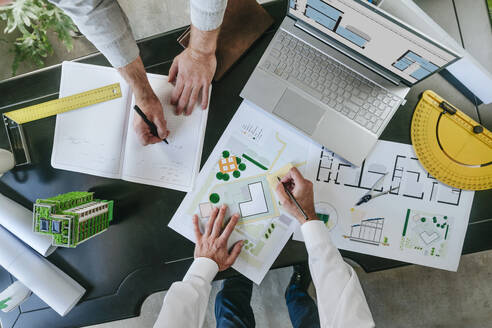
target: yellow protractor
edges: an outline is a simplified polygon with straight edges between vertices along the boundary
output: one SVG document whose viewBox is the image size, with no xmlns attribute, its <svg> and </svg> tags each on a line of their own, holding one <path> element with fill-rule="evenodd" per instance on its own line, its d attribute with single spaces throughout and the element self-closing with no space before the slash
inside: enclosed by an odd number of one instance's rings
<svg viewBox="0 0 492 328">
<path fill-rule="evenodd" d="M 9 112 L 3 115 L 7 117 L 18 124 L 22 124 L 33 121 L 52 116 L 73 110 L 114 99 L 122 97 L 121 89 L 119 83 L 109 85 L 70 96 L 61 98 L 27 107 Z"/>
<path fill-rule="evenodd" d="M 452 187 L 469 190 L 484 190 L 492 188 L 492 133 L 467 115 L 449 103 L 432 91 L 426 90 L 423 94 L 414 112 L 411 127 L 411 135 L 412 143 L 418 158 L 425 169 L 438 180 Z"/>
</svg>

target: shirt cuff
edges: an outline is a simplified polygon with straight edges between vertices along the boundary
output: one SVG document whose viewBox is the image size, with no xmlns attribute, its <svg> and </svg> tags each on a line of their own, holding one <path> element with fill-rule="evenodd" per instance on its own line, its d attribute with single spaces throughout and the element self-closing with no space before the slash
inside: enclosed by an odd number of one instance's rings
<svg viewBox="0 0 492 328">
<path fill-rule="evenodd" d="M 139 49 L 134 38 L 131 30 L 128 25 L 125 32 L 115 40 L 111 42 L 106 44 L 102 44 L 98 45 L 99 50 L 104 54 L 113 67 L 118 68 L 123 67 L 129 64 L 135 60 L 139 55 Z"/>
<path fill-rule="evenodd" d="M 195 259 L 186 274 L 183 280 L 184 281 L 190 280 L 193 276 L 202 278 L 210 284 L 217 274 L 219 269 L 218 265 L 213 260 L 204 257 L 200 257 Z"/>
<path fill-rule="evenodd" d="M 227 0 L 190 0 L 190 11 L 191 21 L 193 25 L 200 30 L 205 31 L 209 31 L 217 29 L 222 23 L 224 14 L 227 4 Z"/>
<path fill-rule="evenodd" d="M 307 249 L 311 249 L 315 247 L 320 244 L 331 244 L 331 239 L 329 235 L 328 229 L 326 227 L 324 222 L 320 220 L 313 220 L 305 223 L 301 225 L 301 229 Z"/>
</svg>

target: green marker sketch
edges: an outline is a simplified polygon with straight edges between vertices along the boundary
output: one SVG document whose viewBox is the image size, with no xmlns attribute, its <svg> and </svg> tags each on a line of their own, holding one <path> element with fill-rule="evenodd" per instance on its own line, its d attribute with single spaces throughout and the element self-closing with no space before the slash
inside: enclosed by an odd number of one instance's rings
<svg viewBox="0 0 492 328">
<path fill-rule="evenodd" d="M 11 300 L 11 297 L 6 298 L 8 299 L 0 300 L 0 310 L 2 310 L 8 307 L 7 302 Z"/>
<path fill-rule="evenodd" d="M 444 238 L 446 241 L 447 238 L 449 226 L 449 224 L 446 228 L 445 236 Z"/>
<path fill-rule="evenodd" d="M 220 196 L 216 193 L 214 193 L 210 195 L 209 200 L 213 203 L 215 204 L 219 202 L 220 200 Z"/>
<path fill-rule="evenodd" d="M 262 169 L 267 171 L 269 169 L 263 165 L 252 158 L 245 154 L 242 154 L 242 158 L 243 157 L 255 165 Z"/>
<path fill-rule="evenodd" d="M 408 208 L 406 218 L 403 231 L 402 236 L 404 237 L 406 234 L 406 232 L 408 224 L 410 213 L 411 210 L 409 209 Z"/>
</svg>

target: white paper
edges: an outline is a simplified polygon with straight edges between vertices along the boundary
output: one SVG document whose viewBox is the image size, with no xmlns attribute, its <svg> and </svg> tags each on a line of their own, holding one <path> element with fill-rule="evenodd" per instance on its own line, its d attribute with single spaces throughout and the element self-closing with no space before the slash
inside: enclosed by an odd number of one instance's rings
<svg viewBox="0 0 492 328">
<path fill-rule="evenodd" d="M 59 97 L 64 97 L 119 82 L 123 97 L 57 115 L 52 156 L 52 167 L 110 178 L 121 178 L 123 159 L 122 152 L 127 130 L 130 93 L 129 87 L 116 70 L 106 67 L 68 62 L 63 62 L 62 67 L 62 72 Z"/>
<path fill-rule="evenodd" d="M 411 145 L 384 141 L 380 141 L 360 168 L 354 167 L 331 152 L 317 147 L 310 147 L 307 177 L 315 182 L 315 192 L 316 212 L 324 215 L 334 243 L 338 248 L 447 270 L 457 271 L 474 195 L 474 191 L 465 191 L 450 187 L 439 182 L 427 173 L 420 164 Z M 388 194 L 373 199 L 359 206 L 354 206 L 358 201 L 384 173 L 388 173 L 382 185 L 385 191 L 394 187 L 400 188 Z M 293 239 L 302 240 L 301 231 L 296 231 Z"/>
<path fill-rule="evenodd" d="M 47 304 L 62 316 L 66 315 L 78 302 L 85 293 L 85 289 L 59 269 L 44 258 L 25 245 L 18 239 L 2 227 L 0 225 L 0 265 L 15 277 Z"/>
<path fill-rule="evenodd" d="M 114 83 L 120 83 L 123 97 L 77 110 L 58 115 L 52 157 L 52 167 L 110 178 L 117 178 L 140 183 L 184 191 L 191 191 L 199 170 L 208 110 L 201 110 L 198 105 L 190 116 L 175 116 L 170 101 L 172 85 L 167 82 L 167 76 L 148 74 L 150 84 L 163 105 L 166 120 L 170 131 L 169 144 L 161 143 L 144 147 L 139 142 L 133 128 L 134 111 L 131 90 L 115 69 L 92 65 L 64 62 L 62 68 L 62 75 L 60 91 L 60 98 Z"/>
<path fill-rule="evenodd" d="M 167 77 L 153 74 L 148 74 L 150 84 L 163 105 L 168 128 L 171 132 L 167 139 L 169 144 L 161 143 L 142 147 L 133 130 L 132 124 L 128 124 L 127 139 L 125 150 L 125 159 L 122 177 L 125 180 L 140 183 L 147 184 L 184 191 L 191 191 L 199 171 L 206 125 L 209 110 L 203 110 L 198 103 L 190 116 L 176 116 L 170 102 L 173 86 L 167 81 Z M 130 123 L 134 119 L 135 111 L 130 112 Z M 131 106 L 133 108 L 134 99 Z"/>
<path fill-rule="evenodd" d="M 33 232 L 33 213 L 19 204 L 0 194 L 0 224 L 9 231 L 43 256 L 48 256 L 56 250 L 56 246 L 52 246 L 52 239 L 50 236 L 42 235 Z"/>
<path fill-rule="evenodd" d="M 242 251 L 233 268 L 259 285 L 297 226 L 297 221 L 284 213 L 278 202 L 274 189 L 268 180 L 268 176 L 291 163 L 303 170 L 310 141 L 293 132 L 291 128 L 275 119 L 251 103 L 244 101 L 229 124 L 197 178 L 196 188 L 186 196 L 170 223 L 170 227 L 190 240 L 195 241 L 192 222 L 192 215 L 197 214 L 201 219 L 201 223 L 206 224 L 213 206 L 228 205 L 230 214 L 241 213 L 242 217 L 230 239 L 230 245 L 239 240 L 246 240 Z M 239 169 L 240 177 L 234 177 L 233 172 L 229 172 L 227 180 L 217 178 L 220 171 L 219 162 L 226 167 L 237 165 L 227 160 L 235 155 L 246 167 L 243 171 Z M 220 199 L 216 204 L 211 204 L 210 197 L 213 193 L 219 195 Z M 267 169 L 266 170 L 248 160 L 244 155 L 254 160 Z M 224 151 L 228 152 L 228 157 L 224 158 Z"/>
</svg>

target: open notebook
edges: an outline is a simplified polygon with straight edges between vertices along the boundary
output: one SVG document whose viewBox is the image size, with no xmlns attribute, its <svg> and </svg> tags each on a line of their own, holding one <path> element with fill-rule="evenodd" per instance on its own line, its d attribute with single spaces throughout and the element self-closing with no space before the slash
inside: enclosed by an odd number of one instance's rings
<svg viewBox="0 0 492 328">
<path fill-rule="evenodd" d="M 168 138 L 169 144 L 161 143 L 144 147 L 139 142 L 133 130 L 133 116 L 137 114 L 133 111 L 134 99 L 130 88 L 115 69 L 99 66 L 69 62 L 63 62 L 60 90 L 60 98 L 103 86 L 119 82 L 123 97 L 62 114 L 57 116 L 53 149 L 51 162 L 54 168 L 62 169 L 110 178 L 114 178 L 184 191 L 191 191 L 199 169 L 208 112 L 201 109 L 198 104 L 190 116 L 176 116 L 170 103 L 170 98 L 173 86 L 167 81 L 167 77 L 162 75 L 148 74 L 149 81 L 154 91 L 162 103 L 170 134 Z"/>
</svg>

